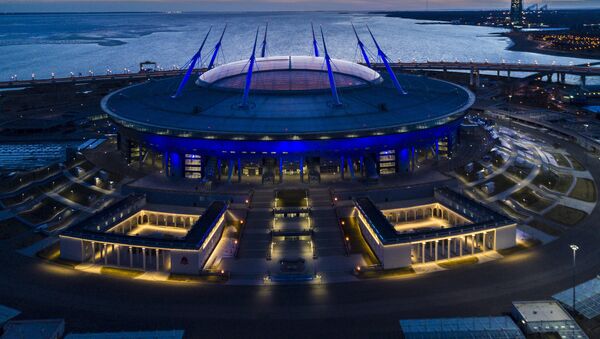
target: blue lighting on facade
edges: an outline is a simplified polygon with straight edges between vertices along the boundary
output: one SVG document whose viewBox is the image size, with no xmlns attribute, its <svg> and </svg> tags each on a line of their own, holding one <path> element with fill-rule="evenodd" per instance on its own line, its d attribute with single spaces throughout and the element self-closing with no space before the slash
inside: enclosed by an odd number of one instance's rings
<svg viewBox="0 0 600 339">
<path fill-rule="evenodd" d="M 336 154 L 355 155 L 360 156 L 369 152 L 378 152 L 393 149 L 402 149 L 422 145 L 432 145 L 435 141 L 455 134 L 462 120 L 458 119 L 450 123 L 438 127 L 422 130 L 397 134 L 340 139 L 272 141 L 252 140 L 233 140 L 197 139 L 151 134 L 143 134 L 140 139 L 157 150 L 165 152 L 194 153 L 225 158 L 232 158 L 252 156 L 256 158 L 278 155 L 294 157 L 301 156 L 332 156 Z M 401 158 L 406 155 L 402 154 Z"/>
</svg>

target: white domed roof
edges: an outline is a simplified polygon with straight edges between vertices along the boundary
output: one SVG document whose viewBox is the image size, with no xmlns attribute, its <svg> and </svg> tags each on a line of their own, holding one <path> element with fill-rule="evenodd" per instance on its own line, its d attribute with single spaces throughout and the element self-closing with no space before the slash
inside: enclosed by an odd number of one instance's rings
<svg viewBox="0 0 600 339">
<path fill-rule="evenodd" d="M 253 70 L 253 74 L 266 72 L 281 73 L 284 78 L 289 79 L 286 71 L 303 71 L 314 72 L 316 77 L 321 77 L 328 71 L 324 57 L 302 56 L 272 56 L 274 57 L 257 58 Z M 333 59 L 331 61 L 333 71 L 336 77 L 336 84 L 338 79 L 342 80 L 338 87 L 351 87 L 355 85 L 363 85 L 382 81 L 379 73 L 365 66 L 345 60 Z M 240 75 L 246 74 L 248 70 L 249 60 L 242 60 L 223 65 L 207 71 L 200 76 L 198 80 L 198 84 L 216 84 L 227 78 L 236 78 L 240 80 Z M 239 88 L 239 80 L 232 88 Z M 219 87 L 229 87 L 229 83 Z M 294 82 L 293 76 L 289 81 Z M 307 80 L 304 74 L 303 80 Z"/>
</svg>

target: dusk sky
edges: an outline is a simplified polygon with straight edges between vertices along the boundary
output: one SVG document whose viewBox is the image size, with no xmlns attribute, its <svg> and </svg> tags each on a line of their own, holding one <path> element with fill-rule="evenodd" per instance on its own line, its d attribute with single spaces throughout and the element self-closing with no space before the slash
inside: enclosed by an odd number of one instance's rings
<svg viewBox="0 0 600 339">
<path fill-rule="evenodd" d="M 127 1 L 105 0 L 64 0 L 60 1 L 42 0 L 0 0 L 0 12 L 6 12 L 25 11 L 29 12 L 42 11 L 179 11 L 251 11 L 314 10 L 424 10 L 428 6 L 429 10 L 442 9 L 479 9 L 508 8 L 510 0 L 365 0 L 328 0 L 324 1 L 306 0 L 210 0 L 185 1 L 157 0 L 133 0 Z M 546 0 L 544 1 L 525 1 L 529 4 L 537 3 L 545 3 L 554 8 L 581 8 L 600 7 L 600 0 Z"/>
</svg>

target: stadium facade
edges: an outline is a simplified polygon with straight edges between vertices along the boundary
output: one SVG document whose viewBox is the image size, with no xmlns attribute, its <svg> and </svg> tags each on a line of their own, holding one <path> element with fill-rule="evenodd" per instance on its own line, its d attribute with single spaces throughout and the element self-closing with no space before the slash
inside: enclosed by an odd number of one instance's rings
<svg viewBox="0 0 600 339">
<path fill-rule="evenodd" d="M 315 40 L 315 56 L 273 56 L 255 57 L 256 45 L 250 58 L 209 69 L 193 81 L 187 81 L 194 68 L 183 76 L 138 84 L 110 93 L 102 102 L 103 109 L 118 125 L 118 147 L 132 165 L 154 168 L 168 176 L 183 177 L 208 181 L 242 181 L 243 177 L 259 176 L 263 182 L 281 182 L 285 174 L 295 175 L 303 182 L 319 182 L 324 173 L 347 178 L 364 177 L 375 179 L 381 175 L 410 172 L 424 159 L 437 159 L 450 156 L 458 137 L 457 131 L 466 111 L 474 102 L 474 96 L 469 90 L 452 83 L 415 75 L 397 74 L 392 71 L 383 52 L 378 48 L 387 68 L 382 74 L 366 65 L 330 58 L 325 45 L 325 55 L 320 57 Z"/>
</svg>

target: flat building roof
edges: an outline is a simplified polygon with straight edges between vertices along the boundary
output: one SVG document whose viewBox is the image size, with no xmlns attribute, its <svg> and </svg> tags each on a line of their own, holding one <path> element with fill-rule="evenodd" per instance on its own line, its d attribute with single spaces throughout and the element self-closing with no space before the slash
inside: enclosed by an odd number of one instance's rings
<svg viewBox="0 0 600 339">
<path fill-rule="evenodd" d="M 569 321 L 574 319 L 560 306 L 558 302 L 550 300 L 545 301 L 521 301 L 513 302 L 514 307 L 519 313 L 523 319 L 527 322 L 561 321 Z"/>
</svg>

